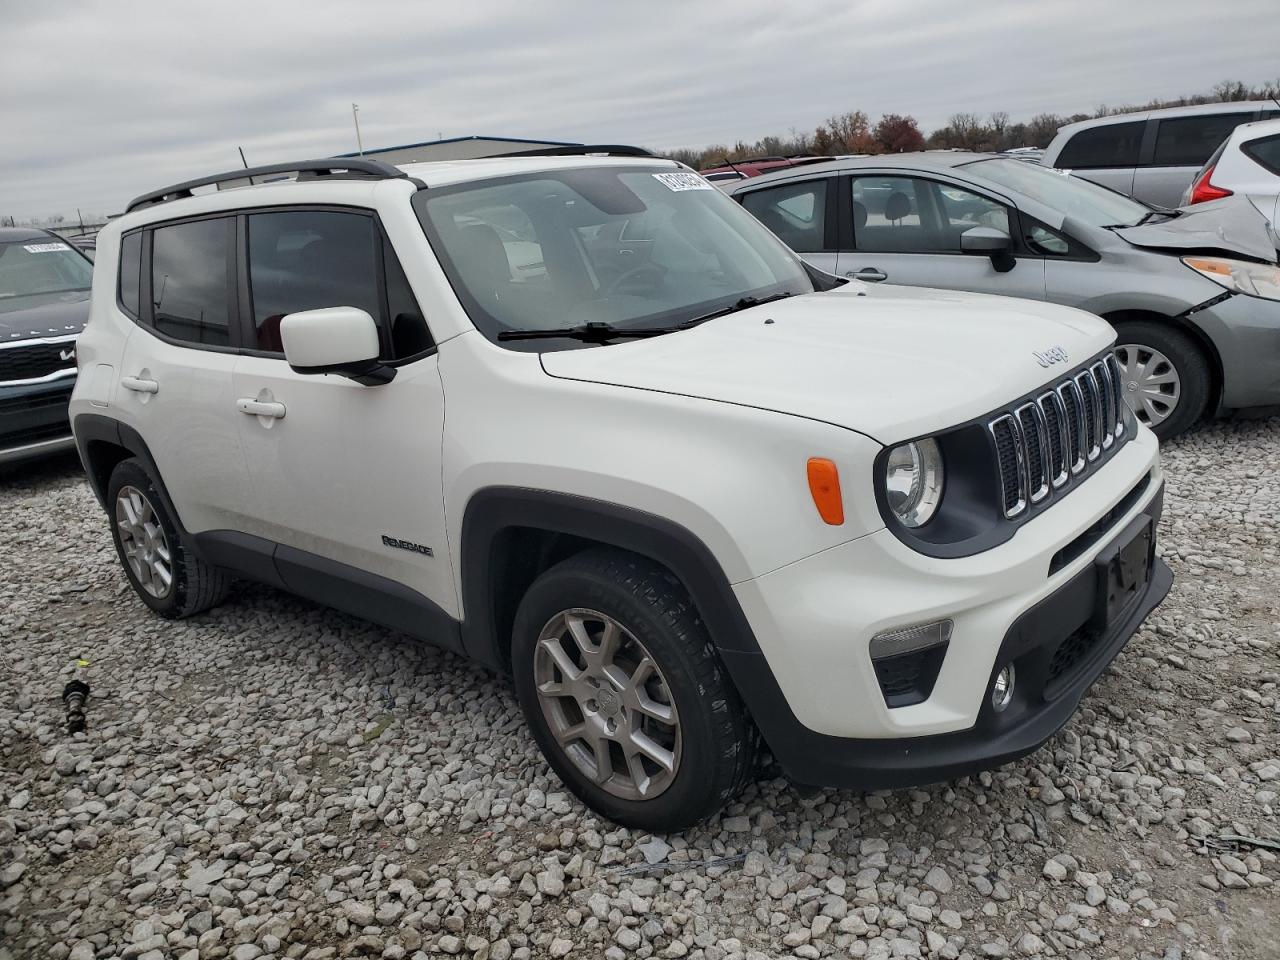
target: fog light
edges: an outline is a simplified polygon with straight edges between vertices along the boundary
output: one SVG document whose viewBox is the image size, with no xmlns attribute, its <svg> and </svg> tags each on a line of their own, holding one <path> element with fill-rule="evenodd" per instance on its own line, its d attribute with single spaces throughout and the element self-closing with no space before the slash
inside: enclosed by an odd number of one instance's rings
<svg viewBox="0 0 1280 960">
<path fill-rule="evenodd" d="M 901 655 L 948 643 L 952 633 L 953 621 L 948 619 L 880 633 L 874 636 L 870 643 L 870 653 L 873 660 Z"/>
<path fill-rule="evenodd" d="M 992 686 L 991 699 L 991 704 L 995 713 L 1002 713 L 1012 701 L 1015 687 L 1015 669 L 1012 663 L 1003 667 L 997 674 Z"/>
</svg>

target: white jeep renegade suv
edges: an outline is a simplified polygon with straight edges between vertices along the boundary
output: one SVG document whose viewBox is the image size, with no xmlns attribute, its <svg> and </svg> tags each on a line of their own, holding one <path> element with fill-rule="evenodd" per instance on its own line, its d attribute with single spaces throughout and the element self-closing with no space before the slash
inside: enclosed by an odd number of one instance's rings
<svg viewBox="0 0 1280 960">
<path fill-rule="evenodd" d="M 553 769 L 586 804 L 616 821 L 653 830 L 678 829 L 718 810 L 751 774 L 762 743 L 796 782 L 870 789 L 941 781 L 1026 755 L 1055 733 L 1172 582 L 1153 547 L 1163 488 L 1156 441 L 1122 403 L 1109 325 L 1076 309 L 1009 299 L 919 291 L 866 292 L 810 269 L 729 198 L 686 168 L 636 151 L 631 156 L 527 156 L 389 167 L 372 161 L 313 161 L 207 178 L 144 195 L 99 234 L 90 321 L 77 346 L 80 374 L 71 408 L 79 452 L 107 516 L 126 575 L 143 602 L 164 617 L 187 617 L 218 603 L 234 578 L 261 580 L 509 671 L 534 736 Z"/>
</svg>

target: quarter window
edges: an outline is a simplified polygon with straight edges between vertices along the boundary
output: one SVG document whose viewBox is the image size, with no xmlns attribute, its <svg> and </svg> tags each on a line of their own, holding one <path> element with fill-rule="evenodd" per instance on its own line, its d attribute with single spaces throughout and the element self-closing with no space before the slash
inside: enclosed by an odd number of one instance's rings
<svg viewBox="0 0 1280 960">
<path fill-rule="evenodd" d="M 1251 118 L 1248 113 L 1230 113 L 1232 114 L 1203 115 L 1161 120 L 1157 131 L 1153 163 L 1158 166 L 1199 166 L 1204 163 L 1239 124 Z"/>
<path fill-rule="evenodd" d="M 157 332 L 178 340 L 207 345 L 230 345 L 230 303 L 227 264 L 232 221 L 226 217 L 180 223 L 156 228 L 153 233 L 151 286 L 153 306 L 153 326 Z"/>
<path fill-rule="evenodd" d="M 1244 153 L 1271 173 L 1280 175 L 1280 136 L 1272 136 L 1245 143 L 1241 149 Z"/>
<path fill-rule="evenodd" d="M 743 206 L 793 250 L 799 252 L 822 252 L 825 248 L 825 220 L 827 179 L 820 179 L 754 191 L 746 194 L 743 200 Z"/>
<path fill-rule="evenodd" d="M 1062 169 L 1084 169 L 1118 167 L 1132 167 L 1138 165 L 1139 151 L 1146 121 L 1133 121 L 1104 125 L 1085 129 L 1076 134 L 1068 141 L 1054 163 L 1055 167 Z"/>
<path fill-rule="evenodd" d="M 119 274 L 119 297 L 122 308 L 132 317 L 136 319 L 139 315 L 140 301 L 140 279 L 142 232 L 137 232 L 124 237 L 121 242 Z"/>
</svg>

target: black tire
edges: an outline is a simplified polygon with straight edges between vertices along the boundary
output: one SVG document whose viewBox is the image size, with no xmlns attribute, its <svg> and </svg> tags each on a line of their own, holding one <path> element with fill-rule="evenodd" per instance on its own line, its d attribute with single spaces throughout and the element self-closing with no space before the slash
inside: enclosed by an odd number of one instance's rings
<svg viewBox="0 0 1280 960">
<path fill-rule="evenodd" d="M 1212 388 L 1212 376 L 1208 358 L 1191 337 L 1170 324 L 1150 321 L 1121 321 L 1114 324 L 1117 334 L 1117 348 L 1127 345 L 1154 349 L 1168 358 L 1178 376 L 1181 392 L 1179 398 L 1165 418 L 1151 427 L 1156 436 L 1163 441 L 1178 435 L 1192 426 L 1205 415 L 1210 400 Z M 1139 413 L 1139 418 L 1149 425 L 1149 417 L 1144 413 Z"/>
<path fill-rule="evenodd" d="M 530 587 L 518 607 L 513 630 L 512 661 L 515 684 L 521 706 L 540 749 L 561 780 L 587 806 L 618 824 L 655 832 L 680 831 L 717 812 L 741 790 L 755 770 L 757 734 L 693 604 L 676 579 L 644 558 L 618 551 L 600 549 L 577 554 L 543 573 Z M 678 715 L 682 742 L 680 761 L 668 786 L 652 799 L 624 799 L 604 790 L 575 765 L 555 736 L 544 713 L 535 681 L 535 652 L 542 629 L 564 611 L 582 607 L 612 617 L 642 645 L 662 672 Z"/>
<path fill-rule="evenodd" d="M 114 544 L 124 572 L 136 594 L 151 609 L 165 618 L 178 619 L 189 617 L 213 607 L 224 599 L 232 581 L 226 573 L 205 563 L 197 556 L 188 539 L 178 527 L 166 506 L 167 500 L 158 492 L 158 484 L 144 464 L 135 457 L 121 462 L 112 470 L 107 489 L 107 510 Z M 127 558 L 120 525 L 116 521 L 117 504 L 122 490 L 128 487 L 139 492 L 150 507 L 156 523 L 163 533 L 170 557 L 171 584 L 165 596 L 155 596 L 146 589 Z"/>
</svg>

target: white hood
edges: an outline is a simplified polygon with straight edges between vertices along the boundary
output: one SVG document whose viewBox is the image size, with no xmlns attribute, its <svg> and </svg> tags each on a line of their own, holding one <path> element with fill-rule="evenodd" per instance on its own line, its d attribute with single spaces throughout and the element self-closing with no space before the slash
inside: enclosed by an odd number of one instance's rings
<svg viewBox="0 0 1280 960">
<path fill-rule="evenodd" d="M 550 376 L 684 395 L 771 410 L 836 424 L 888 443 L 935 432 L 985 414 L 1051 381 L 1102 350 L 1115 338 L 1111 327 L 1096 316 L 1071 308 L 1025 300 L 957 292 L 881 286 L 864 296 L 853 284 L 839 290 L 778 301 L 707 322 L 687 331 L 609 346 L 544 353 L 541 362 Z M 1045 369 L 1034 354 L 1061 346 L 1068 358 Z"/>
</svg>

